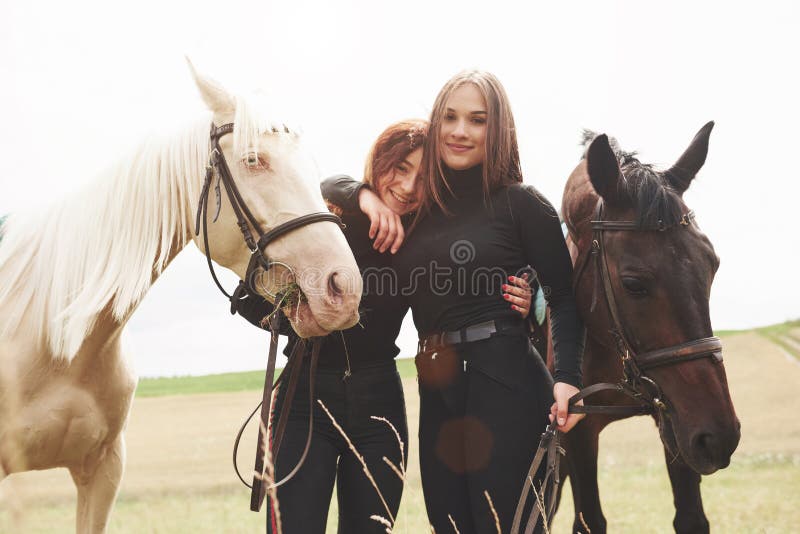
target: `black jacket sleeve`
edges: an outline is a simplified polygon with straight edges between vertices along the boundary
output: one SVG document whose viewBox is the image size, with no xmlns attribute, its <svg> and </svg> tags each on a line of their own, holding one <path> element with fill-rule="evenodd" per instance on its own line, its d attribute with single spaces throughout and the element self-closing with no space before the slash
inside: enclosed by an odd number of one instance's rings
<svg viewBox="0 0 800 534">
<path fill-rule="evenodd" d="M 236 306 L 236 312 L 249 322 L 254 325 L 260 328 L 269 329 L 267 324 L 262 325 L 262 320 L 274 311 L 274 307 L 269 301 L 258 295 L 253 295 L 249 292 L 245 292 L 245 296 L 238 300 Z"/>
<path fill-rule="evenodd" d="M 244 296 L 236 302 L 236 312 L 252 324 L 262 329 L 269 330 L 269 326 L 266 322 L 262 323 L 264 319 L 275 311 L 274 305 L 259 295 L 255 295 L 246 290 Z M 288 336 L 291 338 L 296 336 L 288 320 L 284 318 L 280 324 L 280 330 L 279 334 Z"/>
<path fill-rule="evenodd" d="M 358 194 L 363 187 L 368 187 L 365 183 L 355 180 L 351 177 L 346 175 L 335 175 L 321 182 L 320 187 L 323 198 L 330 203 L 341 208 L 345 212 L 352 213 L 356 213 L 360 211 L 358 200 Z"/>
<path fill-rule="evenodd" d="M 581 388 L 581 366 L 585 337 L 585 329 L 579 316 L 572 288 L 573 267 L 561 228 L 557 212 L 545 197 L 534 188 L 526 185 L 516 185 L 509 188 L 509 199 L 513 217 L 520 233 L 524 252 L 529 263 L 535 270 L 550 309 L 551 330 L 555 357 L 555 367 L 554 380 Z"/>
</svg>

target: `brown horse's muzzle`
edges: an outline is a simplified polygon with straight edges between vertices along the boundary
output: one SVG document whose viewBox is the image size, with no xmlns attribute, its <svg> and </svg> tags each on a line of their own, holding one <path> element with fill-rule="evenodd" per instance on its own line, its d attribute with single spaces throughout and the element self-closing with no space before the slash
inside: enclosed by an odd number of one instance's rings
<svg viewBox="0 0 800 534">
<path fill-rule="evenodd" d="M 692 435 L 689 442 L 691 459 L 687 458 L 689 465 L 702 474 L 710 474 L 729 465 L 731 457 L 738 445 L 740 438 L 740 422 L 736 417 L 733 424 L 711 430 L 699 431 Z"/>
</svg>

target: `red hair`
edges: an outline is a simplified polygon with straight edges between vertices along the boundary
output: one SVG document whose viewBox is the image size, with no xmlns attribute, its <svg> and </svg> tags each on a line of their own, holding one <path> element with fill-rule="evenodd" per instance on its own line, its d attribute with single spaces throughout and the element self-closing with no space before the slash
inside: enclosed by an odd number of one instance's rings
<svg viewBox="0 0 800 534">
<path fill-rule="evenodd" d="M 428 128 L 428 121 L 421 119 L 410 119 L 397 122 L 389 126 L 378 136 L 369 153 L 366 161 L 363 181 L 374 190 L 379 186 L 378 181 L 386 177 L 415 150 L 423 147 L 427 136 Z"/>
</svg>

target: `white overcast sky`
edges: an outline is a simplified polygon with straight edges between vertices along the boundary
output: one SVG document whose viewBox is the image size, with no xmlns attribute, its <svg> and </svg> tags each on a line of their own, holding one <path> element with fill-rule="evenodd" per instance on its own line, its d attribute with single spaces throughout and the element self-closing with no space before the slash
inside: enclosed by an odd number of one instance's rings
<svg viewBox="0 0 800 534">
<path fill-rule="evenodd" d="M 124 2 L 94 0 L 3 2 L 0 26 L 0 214 L 16 210 L 22 203 L 41 202 L 92 178 L 148 130 L 202 109 L 183 57 L 189 54 L 198 68 L 234 90 L 265 89 L 303 129 L 323 175 L 343 172 L 358 176 L 371 141 L 389 122 L 408 117 L 427 117 L 436 92 L 453 73 L 473 66 L 494 72 L 507 88 L 516 118 L 525 178 L 559 206 L 564 181 L 580 157 L 579 132 L 585 127 L 615 135 L 625 148 L 639 150 L 643 161 L 669 166 L 707 120 L 716 120 L 707 164 L 685 197 L 723 260 L 711 295 L 714 328 L 744 328 L 800 317 L 800 289 L 795 274 L 800 260 L 798 167 L 795 161 L 800 110 L 800 4 L 792 1 L 764 0 L 760 2 L 641 1 L 493 2 L 410 0 L 403 2 L 359 1 L 338 2 L 276 1 L 141 0 Z M 267 336 L 227 313 L 227 302 L 216 292 L 197 249 L 190 245 L 152 290 L 130 324 L 128 337 L 135 352 L 135 366 L 142 375 L 192 374 L 262 368 Z M 404 357 L 413 355 L 415 334 L 408 318 L 400 339 Z"/>
</svg>

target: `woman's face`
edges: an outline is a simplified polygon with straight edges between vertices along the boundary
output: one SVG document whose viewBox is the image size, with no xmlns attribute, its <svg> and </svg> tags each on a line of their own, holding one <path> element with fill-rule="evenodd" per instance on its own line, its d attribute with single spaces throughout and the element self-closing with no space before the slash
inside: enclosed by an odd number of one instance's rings
<svg viewBox="0 0 800 534">
<path fill-rule="evenodd" d="M 446 103 L 439 134 L 439 141 L 441 149 L 441 158 L 448 167 L 454 170 L 464 170 L 483 163 L 485 156 L 485 144 L 487 128 L 487 108 L 485 98 L 473 83 L 465 83 L 452 92 Z"/>
<path fill-rule="evenodd" d="M 398 215 L 403 215 L 416 210 L 419 205 L 419 191 L 417 178 L 422 157 L 422 147 L 414 150 L 387 175 L 378 181 L 378 195 L 387 206 Z"/>
</svg>

